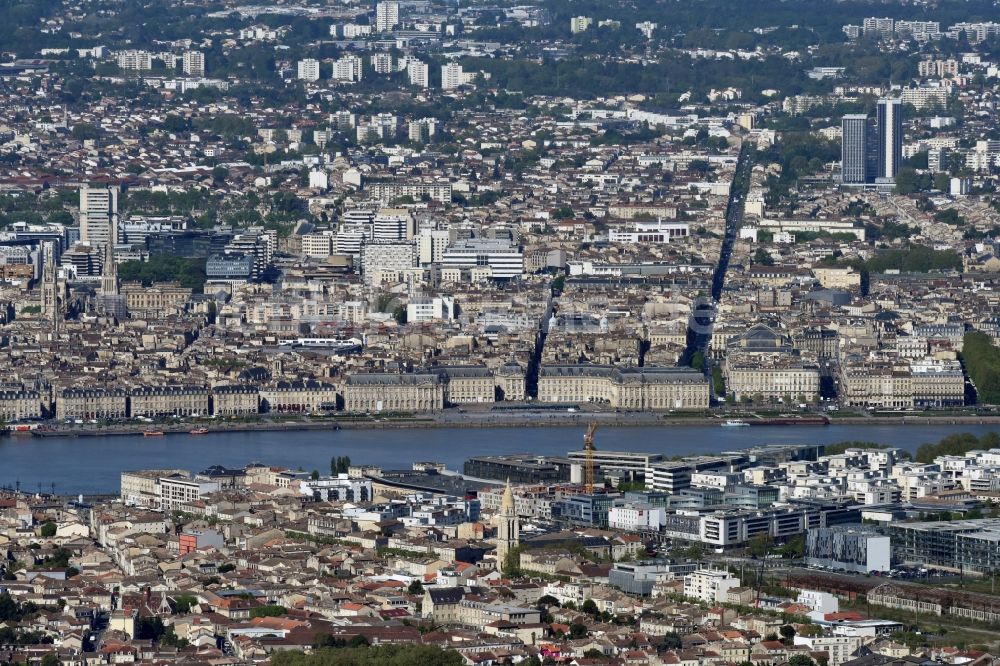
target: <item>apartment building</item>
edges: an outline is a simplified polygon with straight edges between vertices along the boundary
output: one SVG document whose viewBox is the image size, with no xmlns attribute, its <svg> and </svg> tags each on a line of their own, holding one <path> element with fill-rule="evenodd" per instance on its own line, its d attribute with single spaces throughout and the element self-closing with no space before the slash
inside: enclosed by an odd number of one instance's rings
<svg viewBox="0 0 1000 666">
<path fill-rule="evenodd" d="M 297 79 L 305 81 L 314 82 L 320 80 L 320 62 L 315 59 L 304 59 L 297 62 Z"/>
<path fill-rule="evenodd" d="M 124 389 L 116 388 L 112 389 L 96 388 L 89 389 L 79 388 L 67 388 L 58 393 L 56 397 L 56 418 L 63 420 L 68 419 L 89 420 L 112 419 L 125 419 L 128 415 L 128 394 Z"/>
<path fill-rule="evenodd" d="M 190 474 L 187 470 L 173 469 L 124 471 L 120 474 L 120 498 L 125 506 L 135 506 L 153 509 L 159 508 L 161 499 L 159 480 L 163 478 L 190 478 Z"/>
<path fill-rule="evenodd" d="M 41 395 L 37 390 L 0 390 L 0 418 L 5 422 L 11 422 L 35 419 L 39 419 L 43 416 Z"/>
<path fill-rule="evenodd" d="M 753 358 L 734 358 L 726 362 L 725 369 L 726 387 L 734 396 L 736 400 L 751 399 L 814 400 L 818 398 L 820 389 L 820 370 L 818 365 L 800 360 L 796 357 Z"/>
<path fill-rule="evenodd" d="M 444 388 L 444 399 L 446 404 L 468 404 L 491 403 L 495 401 L 495 383 L 493 374 L 486 366 L 446 366 L 431 370 L 439 376 Z"/>
<path fill-rule="evenodd" d="M 185 505 L 197 501 L 206 495 L 220 490 L 219 482 L 198 480 L 177 476 L 160 477 L 157 481 L 160 495 L 159 506 L 163 511 L 171 511 L 180 509 Z"/>
<path fill-rule="evenodd" d="M 212 414 L 219 416 L 239 416 L 259 413 L 260 399 L 258 387 L 250 385 L 224 385 L 213 387 L 211 391 Z"/>
<path fill-rule="evenodd" d="M 345 411 L 352 412 L 408 411 L 412 412 L 441 410 L 444 405 L 444 387 L 437 374 L 429 373 L 398 374 L 382 373 L 357 373 L 348 377 L 343 387 Z"/>
<path fill-rule="evenodd" d="M 336 409 L 338 398 L 337 387 L 332 384 L 311 380 L 306 381 L 282 381 L 259 389 L 259 395 L 261 411 L 266 412 L 275 412 L 312 413 Z"/>
<path fill-rule="evenodd" d="M 193 50 L 189 50 L 184 52 L 182 59 L 182 69 L 185 74 L 195 77 L 201 77 L 205 76 L 205 61 L 203 52 Z"/>
<path fill-rule="evenodd" d="M 132 417 L 153 417 L 205 415 L 209 414 L 209 390 L 199 386 L 144 386 L 133 388 L 129 393 L 130 408 L 129 412 Z"/>
<path fill-rule="evenodd" d="M 686 597 L 710 604 L 725 602 L 729 590 L 740 585 L 740 580 L 727 571 L 707 569 L 700 569 L 684 576 L 683 594 Z"/>
</svg>

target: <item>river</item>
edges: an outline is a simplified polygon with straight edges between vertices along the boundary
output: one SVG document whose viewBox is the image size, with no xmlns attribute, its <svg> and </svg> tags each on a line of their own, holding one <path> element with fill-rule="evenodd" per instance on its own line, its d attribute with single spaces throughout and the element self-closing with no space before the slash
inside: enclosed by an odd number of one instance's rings
<svg viewBox="0 0 1000 666">
<path fill-rule="evenodd" d="M 153 438 L 138 436 L 60 437 L 43 438 L 7 437 L 0 439 L 0 486 L 13 487 L 19 482 L 21 490 L 78 494 L 118 493 L 121 470 L 179 468 L 195 472 L 215 464 L 241 467 L 253 461 L 327 473 L 331 456 L 348 456 L 353 463 L 373 464 L 388 469 L 408 468 L 414 461 L 438 461 L 459 472 L 465 459 L 472 455 L 522 453 L 562 455 L 582 447 L 583 427 L 503 428 L 363 429 L 332 431 L 281 431 L 214 433 L 198 436 L 179 434 Z M 934 442 L 949 434 L 966 431 L 978 435 L 1000 429 L 997 425 L 852 425 L 727 428 L 710 425 L 654 427 L 602 427 L 594 440 L 598 449 L 661 452 L 669 456 L 712 453 L 771 443 L 835 443 L 845 441 L 873 441 L 914 451 L 921 443 Z"/>
</svg>

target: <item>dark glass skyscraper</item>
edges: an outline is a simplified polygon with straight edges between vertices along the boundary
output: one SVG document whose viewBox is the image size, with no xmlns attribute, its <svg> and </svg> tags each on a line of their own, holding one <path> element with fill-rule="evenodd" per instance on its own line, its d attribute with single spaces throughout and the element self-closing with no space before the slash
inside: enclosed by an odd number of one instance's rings
<svg viewBox="0 0 1000 666">
<path fill-rule="evenodd" d="M 892 181 L 898 172 L 902 159 L 902 103 L 900 99 L 883 99 L 878 101 L 877 124 L 865 114 L 849 114 L 842 117 L 842 167 L 841 180 L 843 184 L 852 185 Z"/>
<path fill-rule="evenodd" d="M 842 123 L 842 182 L 846 184 L 863 184 L 869 182 L 873 177 L 869 167 L 869 158 L 870 124 L 868 116 L 863 114 L 852 114 L 843 116 Z"/>
</svg>

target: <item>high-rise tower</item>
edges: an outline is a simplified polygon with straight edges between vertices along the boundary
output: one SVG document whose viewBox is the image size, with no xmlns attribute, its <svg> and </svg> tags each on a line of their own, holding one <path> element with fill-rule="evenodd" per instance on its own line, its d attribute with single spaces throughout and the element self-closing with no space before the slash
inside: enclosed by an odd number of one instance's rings
<svg viewBox="0 0 1000 666">
<path fill-rule="evenodd" d="M 117 241 L 118 205 L 118 187 L 95 187 L 85 186 L 80 188 L 80 226 L 81 240 L 87 242 L 94 248 L 102 248 L 109 244 L 114 245 Z"/>
<path fill-rule="evenodd" d="M 902 159 L 902 100 L 898 98 L 879 99 L 877 111 L 878 131 L 878 155 L 876 179 L 894 179 L 898 172 Z"/>
<path fill-rule="evenodd" d="M 871 122 L 866 114 L 852 114 L 843 116 L 842 123 L 842 184 L 861 184 L 869 182 L 875 175 L 869 171 L 869 148 Z"/>
</svg>

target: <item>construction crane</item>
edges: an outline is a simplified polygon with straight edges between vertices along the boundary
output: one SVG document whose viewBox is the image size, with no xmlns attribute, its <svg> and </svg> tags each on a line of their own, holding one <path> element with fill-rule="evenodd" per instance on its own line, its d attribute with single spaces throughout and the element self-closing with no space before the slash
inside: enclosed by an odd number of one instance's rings
<svg viewBox="0 0 1000 666">
<path fill-rule="evenodd" d="M 597 422 L 590 422 L 584 437 L 585 465 L 585 477 L 586 491 L 589 495 L 593 493 L 594 479 L 594 435 L 598 427 Z"/>
</svg>

